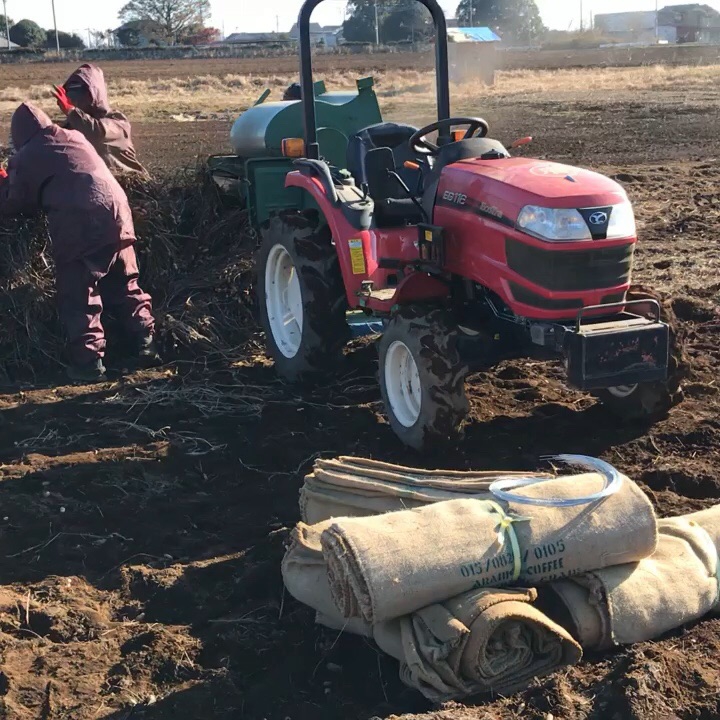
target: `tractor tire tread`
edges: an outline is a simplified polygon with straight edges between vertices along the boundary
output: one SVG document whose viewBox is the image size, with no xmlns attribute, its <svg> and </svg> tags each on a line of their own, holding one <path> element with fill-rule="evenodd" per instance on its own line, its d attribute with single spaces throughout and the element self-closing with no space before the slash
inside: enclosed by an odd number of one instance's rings
<svg viewBox="0 0 720 720">
<path fill-rule="evenodd" d="M 393 316 L 380 341 L 380 383 L 382 396 L 394 431 L 405 444 L 417 450 L 425 450 L 433 446 L 455 443 L 462 438 L 464 422 L 471 408 L 464 388 L 468 369 L 461 359 L 457 345 L 457 332 L 447 312 L 438 308 L 429 309 L 421 306 L 408 306 L 402 308 Z M 415 358 L 423 389 L 421 416 L 413 427 L 407 428 L 395 420 L 392 415 L 382 370 L 387 349 L 397 338 L 408 344 L 410 338 L 414 338 L 417 351 Z"/>
<path fill-rule="evenodd" d="M 342 357 L 342 352 L 350 337 L 349 329 L 346 320 L 347 300 L 337 252 L 332 244 L 329 228 L 321 223 L 317 212 L 286 212 L 275 216 L 265 223 L 261 229 L 261 241 L 256 257 L 259 316 L 266 338 L 268 352 L 274 360 L 279 374 L 289 380 L 299 380 L 315 374 L 335 370 Z M 276 348 L 266 315 L 264 303 L 264 262 L 271 248 L 281 242 L 291 254 L 299 277 L 303 296 L 303 335 L 301 347 L 294 359 L 288 359 Z"/>
</svg>

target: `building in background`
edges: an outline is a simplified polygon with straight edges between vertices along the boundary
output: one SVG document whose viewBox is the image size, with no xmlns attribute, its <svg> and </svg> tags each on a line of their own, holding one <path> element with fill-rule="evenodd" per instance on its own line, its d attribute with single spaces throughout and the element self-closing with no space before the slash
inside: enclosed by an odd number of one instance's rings
<svg viewBox="0 0 720 720">
<path fill-rule="evenodd" d="M 310 23 L 310 37 L 312 45 L 323 45 L 326 47 L 334 47 L 344 42 L 343 35 L 343 26 L 322 26 L 317 23 Z M 296 23 L 290 31 L 290 37 L 294 42 L 299 42 L 299 31 L 298 26 Z"/>
<path fill-rule="evenodd" d="M 236 45 L 241 44 L 274 43 L 288 42 L 288 35 L 274 32 L 260 33 L 237 32 L 227 36 L 224 40 L 214 43 L 215 46 L 226 44 Z"/>
<path fill-rule="evenodd" d="M 665 7 L 661 12 L 676 30 L 678 43 L 720 44 L 720 12 L 705 4 L 685 4 L 683 5 L 674 5 Z"/>
<path fill-rule="evenodd" d="M 497 53 L 501 39 L 494 31 L 487 27 L 456 27 L 448 29 L 448 49 L 451 81 L 456 83 L 481 82 L 487 85 L 494 85 L 495 77 L 498 61 Z"/>
<path fill-rule="evenodd" d="M 609 13 L 595 15 L 595 29 L 616 42 L 650 44 L 655 42 L 670 43 L 689 43 L 720 44 L 720 13 L 708 5 L 700 4 L 669 5 L 658 11 Z"/>
<path fill-rule="evenodd" d="M 0 52 L 6 51 L 10 51 L 21 48 L 16 44 L 10 41 L 8 48 L 8 42 L 6 36 L 0 33 Z"/>
<path fill-rule="evenodd" d="M 677 32 L 675 28 L 667 23 L 668 14 L 663 11 L 641 11 L 637 12 L 626 12 L 603 14 L 596 14 L 595 19 L 595 29 L 607 37 L 621 43 L 654 43 L 657 39 L 662 42 L 673 43 L 677 42 Z"/>
</svg>

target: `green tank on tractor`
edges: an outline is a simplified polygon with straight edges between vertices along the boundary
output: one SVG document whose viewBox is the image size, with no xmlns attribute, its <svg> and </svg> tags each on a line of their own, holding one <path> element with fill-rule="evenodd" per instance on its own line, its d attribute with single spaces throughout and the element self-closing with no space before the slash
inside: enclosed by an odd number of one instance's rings
<svg viewBox="0 0 720 720">
<path fill-rule="evenodd" d="M 285 187 L 286 175 L 293 169 L 294 157 L 283 156 L 283 141 L 302 138 L 303 112 L 301 101 L 267 101 L 271 91 L 266 90 L 254 105 L 238 117 L 231 130 L 231 142 L 235 154 L 213 156 L 208 161 L 214 180 L 249 209 L 251 223 L 257 227 L 282 210 L 291 209 L 301 210 L 308 209 L 309 196 L 298 189 Z M 334 167 L 345 168 L 349 137 L 367 127 L 383 121 L 372 78 L 363 78 L 356 81 L 357 91 L 327 91 L 323 81 L 315 82 L 314 87 L 318 141 L 322 155 Z"/>
</svg>

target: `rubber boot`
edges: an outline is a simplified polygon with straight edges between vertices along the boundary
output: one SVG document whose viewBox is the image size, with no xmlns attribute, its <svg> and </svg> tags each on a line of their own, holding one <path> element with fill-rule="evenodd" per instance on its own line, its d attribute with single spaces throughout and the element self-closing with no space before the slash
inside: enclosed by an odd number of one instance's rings
<svg viewBox="0 0 720 720">
<path fill-rule="evenodd" d="M 68 366 L 66 371 L 67 375 L 73 382 L 81 384 L 92 384 L 106 381 L 105 369 L 101 357 L 86 364 L 72 364 Z"/>
</svg>

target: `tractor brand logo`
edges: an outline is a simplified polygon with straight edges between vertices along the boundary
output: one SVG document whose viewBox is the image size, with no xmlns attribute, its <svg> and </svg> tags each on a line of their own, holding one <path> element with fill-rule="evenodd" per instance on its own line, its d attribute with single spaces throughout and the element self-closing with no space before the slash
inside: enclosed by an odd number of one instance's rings
<svg viewBox="0 0 720 720">
<path fill-rule="evenodd" d="M 443 199 L 448 202 L 459 205 L 465 205 L 467 201 L 467 196 L 466 194 L 449 191 L 445 191 L 443 194 Z"/>
<path fill-rule="evenodd" d="M 608 213 L 600 211 L 598 211 L 589 216 L 589 220 L 590 224 L 597 226 L 605 225 L 608 221 Z"/>
</svg>

